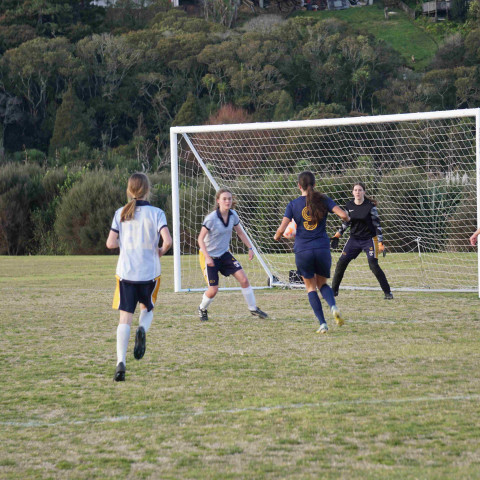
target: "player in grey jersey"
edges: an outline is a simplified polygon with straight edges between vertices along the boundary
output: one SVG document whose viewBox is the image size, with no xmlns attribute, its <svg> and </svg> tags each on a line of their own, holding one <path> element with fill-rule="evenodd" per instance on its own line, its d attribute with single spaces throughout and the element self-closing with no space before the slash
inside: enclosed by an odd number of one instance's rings
<svg viewBox="0 0 480 480">
<path fill-rule="evenodd" d="M 240 225 L 238 214 L 233 209 L 233 197 L 230 191 L 223 188 L 218 191 L 215 198 L 217 205 L 217 209 L 205 217 L 198 239 L 200 249 L 199 260 L 208 288 L 204 294 L 198 312 L 201 321 L 208 321 L 208 314 L 207 309 L 218 292 L 219 278 L 219 272 L 224 276 L 233 275 L 240 284 L 245 300 L 252 315 L 267 319 L 268 315 L 257 307 L 254 293 L 246 275 L 239 262 L 229 251 L 229 247 L 233 230 L 235 230 L 239 238 L 249 249 L 249 260 L 253 259 L 254 254 L 252 245 Z"/>
</svg>

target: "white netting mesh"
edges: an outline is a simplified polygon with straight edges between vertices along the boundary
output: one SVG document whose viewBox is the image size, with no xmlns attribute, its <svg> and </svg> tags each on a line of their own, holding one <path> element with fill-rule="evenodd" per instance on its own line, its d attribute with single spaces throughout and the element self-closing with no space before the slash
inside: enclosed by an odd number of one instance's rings
<svg viewBox="0 0 480 480">
<path fill-rule="evenodd" d="M 477 257 L 475 249 L 469 246 L 468 238 L 476 228 L 476 178 L 475 117 L 436 120 L 316 127 L 198 133 L 178 135 L 181 267 L 181 289 L 204 288 L 204 283 L 198 262 L 196 239 L 205 216 L 214 209 L 214 189 L 187 142 L 187 137 L 219 186 L 231 188 L 237 200 L 237 211 L 245 229 L 272 275 L 282 283 L 289 284 L 289 272 L 295 268 L 291 241 L 274 242 L 273 236 L 282 219 L 287 203 L 298 196 L 297 175 L 304 170 L 311 170 L 317 178 L 316 189 L 332 197 L 342 208 L 351 197 L 353 183 L 360 180 L 367 185 L 367 196 L 376 199 L 383 229 L 387 255 L 379 260 L 393 288 L 477 290 Z M 379 287 L 368 267 L 366 257 L 362 253 L 347 269 L 342 286 L 365 287 Z M 254 286 L 267 286 L 269 276 L 256 258 L 252 263 L 246 259 L 246 247 L 238 243 L 235 233 L 231 251 L 238 257 Z M 340 224 L 338 217 L 330 215 L 327 224 L 327 232 L 332 236 Z M 222 287 L 237 287 L 235 280 L 223 279 Z M 339 252 L 333 252 L 332 275 Z M 348 232 L 339 243 L 341 248 L 348 237 Z"/>
</svg>

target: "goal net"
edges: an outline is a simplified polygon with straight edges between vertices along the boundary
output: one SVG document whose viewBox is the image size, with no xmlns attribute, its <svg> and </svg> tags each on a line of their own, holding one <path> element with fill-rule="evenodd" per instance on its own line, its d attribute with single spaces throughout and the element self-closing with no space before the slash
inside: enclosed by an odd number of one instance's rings
<svg viewBox="0 0 480 480">
<path fill-rule="evenodd" d="M 174 244 L 175 291 L 201 290 L 206 287 L 199 264 L 197 238 L 205 216 L 215 209 L 214 195 L 218 188 L 226 187 L 233 192 L 242 226 L 255 247 L 255 259 L 249 262 L 246 248 L 233 232 L 231 251 L 241 263 L 254 287 L 282 286 L 287 287 L 300 286 L 292 251 L 293 241 L 284 239 L 276 243 L 272 238 L 282 219 L 288 202 L 298 196 L 297 177 L 301 171 L 310 170 L 315 174 L 317 190 L 329 196 L 342 208 L 351 197 L 353 184 L 359 180 L 367 185 L 366 195 L 376 201 L 383 229 L 386 255 L 379 260 L 394 290 L 455 291 L 476 291 L 478 287 L 478 261 L 476 249 L 469 245 L 469 238 L 478 226 L 478 109 L 354 118 L 246 124 L 176 127 L 171 128 L 172 200 Z M 380 288 L 369 268 L 366 256 L 362 254 L 347 268 L 342 288 Z M 326 230 L 331 237 L 340 225 L 340 218 L 329 214 Z M 332 252 L 332 274 L 341 249 L 349 235 L 348 230 L 340 242 L 340 250 Z M 239 285 L 231 277 L 222 279 L 221 288 L 234 288 Z"/>
</svg>

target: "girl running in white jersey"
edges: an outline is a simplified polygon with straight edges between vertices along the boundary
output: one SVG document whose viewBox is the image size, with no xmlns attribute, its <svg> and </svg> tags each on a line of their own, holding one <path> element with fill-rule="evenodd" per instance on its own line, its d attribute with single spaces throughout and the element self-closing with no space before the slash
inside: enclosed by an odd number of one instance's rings
<svg viewBox="0 0 480 480">
<path fill-rule="evenodd" d="M 148 201 L 150 194 L 150 185 L 148 177 L 142 173 L 135 173 L 128 179 L 127 196 L 130 202 L 116 211 L 106 245 L 110 249 L 121 248 L 116 271 L 117 284 L 112 307 L 120 311 L 120 320 L 117 329 L 117 363 L 114 381 L 125 381 L 126 356 L 133 317 L 137 304 L 140 303 L 140 317 L 135 340 L 134 357 L 139 360 L 144 356 L 146 345 L 146 334 L 152 322 L 154 306 L 160 284 L 161 265 L 159 260 L 171 247 L 172 239 L 168 229 L 165 214 L 162 210 L 151 205 Z M 162 247 L 158 248 L 160 236 L 163 240 Z"/>
</svg>

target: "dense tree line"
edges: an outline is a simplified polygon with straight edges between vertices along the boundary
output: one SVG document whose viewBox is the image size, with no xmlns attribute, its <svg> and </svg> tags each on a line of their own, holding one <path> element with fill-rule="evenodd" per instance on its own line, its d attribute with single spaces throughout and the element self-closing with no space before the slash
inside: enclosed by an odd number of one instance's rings
<svg viewBox="0 0 480 480">
<path fill-rule="evenodd" d="M 113 211 L 126 200 L 123 187 L 130 171 L 141 170 L 151 173 L 157 205 L 169 210 L 168 148 L 169 128 L 174 125 L 322 118 L 477 107 L 480 101 L 480 0 L 471 1 L 465 23 L 456 23 L 425 72 L 408 70 L 399 54 L 381 41 L 334 18 L 321 21 L 308 17 L 294 17 L 266 31 L 246 31 L 232 28 L 237 2 L 224 2 L 226 10 L 206 1 L 202 16 L 191 16 L 179 9 L 171 9 L 169 0 L 151 0 L 140 9 L 130 0 L 120 0 L 114 8 L 105 9 L 93 6 L 91 0 L 2 0 L 0 12 L 0 254 L 51 253 L 101 253 Z M 89 200 L 100 194 L 106 200 L 100 207 Z"/>
<path fill-rule="evenodd" d="M 241 32 L 170 7 L 168 2 L 153 2 L 143 9 L 132 9 L 126 0 L 117 8 L 107 10 L 92 6 L 90 1 L 60 0 L 29 1 L 5 0 L 0 7 L 0 146 L 4 158 L 21 151 L 38 150 L 51 165 L 66 155 L 77 161 L 79 149 L 85 164 L 112 149 L 119 158 L 135 155 L 147 169 L 158 166 L 167 148 L 169 126 L 182 123 L 203 123 L 228 104 L 243 110 L 250 120 L 279 120 L 356 113 L 371 114 L 472 107 L 479 102 L 480 28 L 478 2 L 471 3 L 467 26 L 445 39 L 427 72 L 418 73 L 405 68 L 399 55 L 385 44 L 335 19 L 321 20 L 296 16 L 267 32 Z"/>
</svg>

